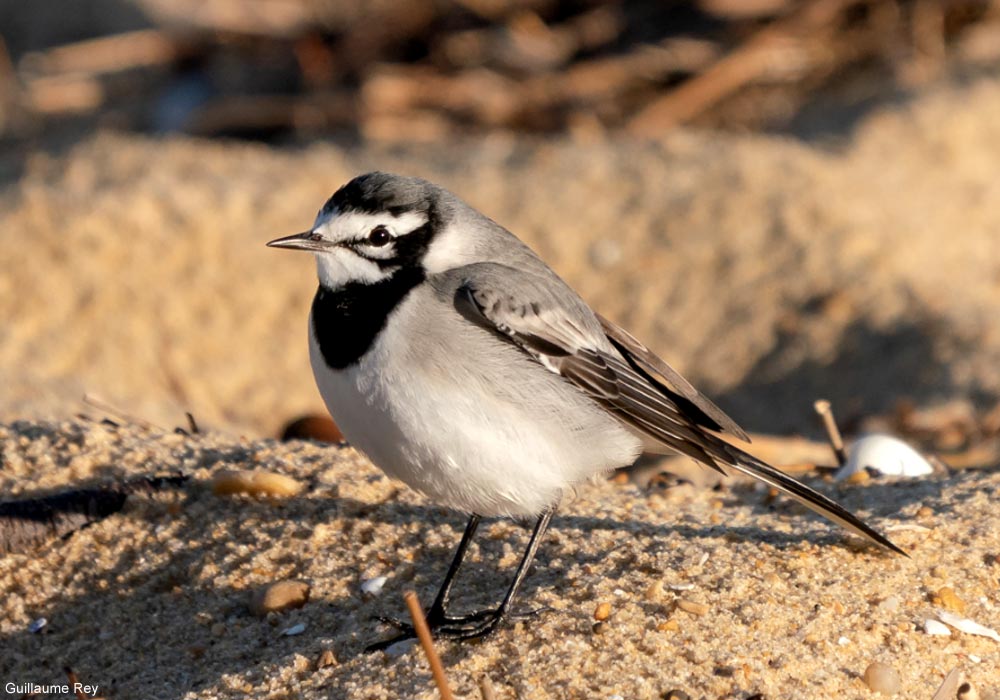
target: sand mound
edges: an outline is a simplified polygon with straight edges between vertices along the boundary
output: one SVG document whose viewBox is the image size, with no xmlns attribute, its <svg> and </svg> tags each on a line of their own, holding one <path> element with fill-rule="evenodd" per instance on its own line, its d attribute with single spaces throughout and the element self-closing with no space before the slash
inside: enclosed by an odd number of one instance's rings
<svg viewBox="0 0 1000 700">
<path fill-rule="evenodd" d="M 321 408 L 306 359 L 305 320 L 314 285 L 312 264 L 305 256 L 265 249 L 265 240 L 306 227 L 328 194 L 353 175 L 374 168 L 420 174 L 445 184 L 526 239 L 603 313 L 619 321 L 704 387 L 751 429 L 776 432 L 813 427 L 809 406 L 816 395 L 827 395 L 846 413 L 881 411 L 905 394 L 921 402 L 966 395 L 985 402 L 1000 397 L 1000 258 L 995 251 L 1000 222 L 1000 124 L 1000 83 L 982 82 L 970 87 L 943 89 L 908 106 L 870 116 L 840 154 L 824 152 L 787 140 L 681 132 L 663 144 L 523 142 L 500 138 L 435 150 L 351 151 L 324 144 L 294 152 L 184 140 L 101 136 L 58 158 L 38 157 L 3 195 L 0 303 L 5 325 L 0 341 L 1 412 L 8 417 L 73 415 L 86 391 L 163 425 L 175 425 L 189 409 L 205 424 L 267 435 L 295 414 Z"/>
</svg>

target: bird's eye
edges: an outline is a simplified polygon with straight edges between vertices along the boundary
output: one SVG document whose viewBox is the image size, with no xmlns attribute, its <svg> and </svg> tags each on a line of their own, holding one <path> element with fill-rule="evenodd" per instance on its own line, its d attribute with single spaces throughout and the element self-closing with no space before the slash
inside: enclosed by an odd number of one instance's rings
<svg viewBox="0 0 1000 700">
<path fill-rule="evenodd" d="M 378 246 L 383 246 L 390 242 L 392 238 L 391 234 L 386 227 L 382 225 L 378 225 L 371 230 L 368 236 L 368 241 L 371 245 Z"/>
</svg>

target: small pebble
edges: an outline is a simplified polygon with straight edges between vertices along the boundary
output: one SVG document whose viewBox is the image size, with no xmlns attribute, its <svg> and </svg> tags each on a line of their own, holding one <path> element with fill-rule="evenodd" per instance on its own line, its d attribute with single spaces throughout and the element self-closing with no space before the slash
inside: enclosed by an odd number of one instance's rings
<svg viewBox="0 0 1000 700">
<path fill-rule="evenodd" d="M 673 619 L 657 624 L 657 631 L 678 631 L 680 627 L 679 623 L 676 620 Z"/>
<path fill-rule="evenodd" d="M 900 690 L 900 678 L 895 669 L 888 665 L 878 662 L 872 662 L 865 670 L 863 676 L 865 682 L 872 691 L 885 695 L 896 695 Z"/>
<path fill-rule="evenodd" d="M 864 470 L 851 473 L 845 480 L 846 483 L 853 485 L 857 485 L 866 484 L 871 481 L 871 476 L 868 471 Z"/>
<path fill-rule="evenodd" d="M 297 624 L 285 629 L 280 633 L 284 636 L 296 636 L 301 634 L 305 631 L 307 627 L 305 623 L 299 623 Z"/>
<path fill-rule="evenodd" d="M 365 595 L 372 596 L 376 596 L 380 594 L 387 580 L 387 576 L 379 576 L 362 582 L 361 587 L 361 592 Z"/>
<path fill-rule="evenodd" d="M 281 441 L 298 440 L 312 440 L 336 444 L 344 442 L 343 435 L 333 420 L 326 416 L 318 415 L 305 415 L 291 421 L 282 429 Z"/>
<path fill-rule="evenodd" d="M 677 606 L 682 610 L 696 616 L 703 616 L 709 612 L 709 606 L 705 604 L 691 601 L 684 599 L 677 600 Z"/>
<path fill-rule="evenodd" d="M 219 496 L 228 495 L 244 494 L 256 497 L 277 497 L 297 495 L 302 489 L 302 485 L 294 478 L 278 473 L 261 470 L 225 470 L 216 474 L 212 482 L 212 492 Z"/>
<path fill-rule="evenodd" d="M 592 625 L 592 633 L 596 635 L 601 635 L 608 631 L 608 627 L 607 623 L 603 622 L 597 622 Z"/>
<path fill-rule="evenodd" d="M 962 599 L 958 597 L 953 588 L 949 587 L 942 587 L 937 592 L 933 602 L 937 605 L 959 613 L 965 613 L 966 605 Z"/>
<path fill-rule="evenodd" d="M 302 581 L 286 580 L 273 583 L 257 590 L 252 597 L 250 604 L 250 612 L 259 617 L 265 617 L 270 613 L 281 612 L 292 609 L 301 608 L 309 601 L 310 585 Z"/>
<path fill-rule="evenodd" d="M 664 596 L 664 589 L 662 581 L 656 580 L 648 586 L 644 594 L 645 601 L 654 602 L 658 602 L 663 600 Z"/>
<path fill-rule="evenodd" d="M 934 510 L 926 506 L 922 506 L 922 507 L 918 509 L 916 513 L 916 517 L 920 519 L 926 519 L 934 516 Z"/>
<path fill-rule="evenodd" d="M 593 614 L 594 619 L 598 621 L 603 621 L 609 618 L 611 611 L 611 605 L 607 602 L 601 602 L 596 608 Z"/>
<path fill-rule="evenodd" d="M 672 689 L 663 694 L 662 700 L 690 700 L 690 696 L 685 692 L 681 690 L 676 689 Z"/>
<path fill-rule="evenodd" d="M 315 668 L 320 669 L 337 665 L 338 661 L 335 656 L 332 650 L 327 649 L 322 651 L 317 660 Z"/>
<path fill-rule="evenodd" d="M 34 634 L 40 632 L 47 624 L 47 619 L 43 617 L 40 617 L 31 622 L 28 627 L 28 632 Z"/>
<path fill-rule="evenodd" d="M 218 622 L 213 624 L 210 630 L 212 636 L 217 637 L 223 637 L 226 631 L 226 627 L 224 623 Z"/>
</svg>

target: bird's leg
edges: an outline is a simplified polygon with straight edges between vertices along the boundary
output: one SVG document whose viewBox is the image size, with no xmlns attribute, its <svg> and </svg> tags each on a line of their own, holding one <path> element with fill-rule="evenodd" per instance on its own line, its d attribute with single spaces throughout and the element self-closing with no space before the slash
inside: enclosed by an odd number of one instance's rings
<svg viewBox="0 0 1000 700">
<path fill-rule="evenodd" d="M 427 622 L 431 629 L 451 620 L 447 614 L 447 610 L 452 586 L 463 561 L 470 543 L 475 534 L 481 519 L 480 515 L 472 514 L 469 519 L 457 550 L 450 565 L 443 582 L 427 614 Z"/>
<path fill-rule="evenodd" d="M 490 635 L 508 618 L 531 617 L 544 610 L 544 607 L 523 613 L 511 613 L 512 603 L 523 581 L 526 577 L 542 539 L 554 514 L 554 508 L 550 508 L 541 515 L 535 525 L 526 550 L 516 571 L 512 583 L 499 607 L 494 610 L 479 611 L 465 617 L 463 622 L 467 623 L 461 629 L 441 630 L 447 632 L 448 637 L 458 639 L 471 639 Z"/>
<path fill-rule="evenodd" d="M 449 639 L 470 639 L 486 636 L 492 633 L 507 619 L 514 617 L 529 617 L 539 613 L 541 609 L 525 613 L 511 614 L 511 607 L 514 599 L 527 574 L 541 541 L 554 513 L 554 509 L 549 509 L 539 517 L 511 585 L 498 608 L 482 610 L 458 617 L 448 615 L 446 610 L 451 587 L 466 551 L 479 523 L 479 516 L 472 515 L 445 579 L 427 615 L 428 626 L 435 637 Z M 411 625 L 394 619 L 378 618 L 400 629 L 400 635 L 371 645 L 365 651 L 375 651 L 384 649 L 400 641 L 415 637 L 415 632 Z"/>
<path fill-rule="evenodd" d="M 433 630 L 448 622 L 462 622 L 463 618 L 452 618 L 447 615 L 447 608 L 453 584 L 472 540 L 477 530 L 482 517 L 473 513 L 469 519 L 457 549 L 441 586 L 430 609 L 425 613 L 429 629 Z M 395 627 L 400 630 L 403 634 L 389 641 L 390 644 L 401 639 L 414 636 L 414 631 L 412 625 L 399 619 L 378 615 L 377 620 Z M 373 650 L 385 647 L 380 643 L 367 648 Z"/>
</svg>

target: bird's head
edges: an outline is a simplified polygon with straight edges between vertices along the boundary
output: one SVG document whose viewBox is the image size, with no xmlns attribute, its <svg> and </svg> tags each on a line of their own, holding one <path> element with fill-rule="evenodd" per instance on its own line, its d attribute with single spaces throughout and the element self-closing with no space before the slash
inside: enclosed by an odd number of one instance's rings
<svg viewBox="0 0 1000 700">
<path fill-rule="evenodd" d="M 326 202 L 309 230 L 270 241 L 267 246 L 310 251 L 316 255 L 320 282 L 326 288 L 337 289 L 351 283 L 378 284 L 404 269 L 435 267 L 436 258 L 430 254 L 433 241 L 447 225 L 454 206 L 446 201 L 447 193 L 431 183 L 417 178 L 374 172 L 355 178 L 342 187 Z"/>
</svg>

